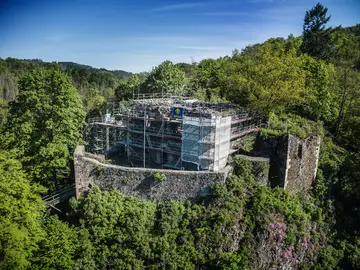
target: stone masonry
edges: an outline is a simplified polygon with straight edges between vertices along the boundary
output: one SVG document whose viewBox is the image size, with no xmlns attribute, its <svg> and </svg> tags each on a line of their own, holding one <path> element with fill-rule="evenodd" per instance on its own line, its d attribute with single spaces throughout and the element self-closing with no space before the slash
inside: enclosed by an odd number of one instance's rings
<svg viewBox="0 0 360 270">
<path fill-rule="evenodd" d="M 290 134 L 275 138 L 264 139 L 258 136 L 255 149 L 256 154 L 261 154 L 262 156 L 270 158 L 270 182 L 272 187 L 279 186 L 284 188 L 293 193 L 310 190 L 316 177 L 317 169 L 319 158 L 321 138 L 320 136 L 310 136 L 306 139 L 302 140 Z"/>
<path fill-rule="evenodd" d="M 310 136 L 304 140 L 300 140 L 300 139 L 291 135 L 288 135 L 288 144 L 287 159 L 285 175 L 284 188 L 292 192 L 306 191 L 310 189 L 316 177 L 319 158 L 321 140 L 320 136 Z"/>
<path fill-rule="evenodd" d="M 210 195 L 210 187 L 217 183 L 224 183 L 231 168 L 227 167 L 223 170 L 219 172 L 199 171 L 160 170 L 155 169 L 128 167 L 119 166 L 105 163 L 104 157 L 87 153 L 84 150 L 84 146 L 78 146 L 74 154 L 75 175 L 76 189 L 76 197 L 79 198 L 81 194 L 90 189 L 92 185 L 97 185 L 102 190 L 117 190 L 128 195 L 134 195 L 142 199 L 151 200 L 195 200 Z M 154 172 L 158 172 L 166 177 L 166 180 L 162 182 L 157 181 L 153 176 Z"/>
<path fill-rule="evenodd" d="M 227 177 L 232 170 L 231 165 L 218 172 L 202 171 L 191 171 L 169 170 L 119 166 L 106 163 L 104 156 L 91 154 L 84 151 L 84 146 L 78 146 L 74 154 L 76 197 L 79 198 L 81 194 L 89 190 L 92 185 L 97 185 L 102 190 L 117 190 L 128 195 L 134 195 L 140 198 L 152 201 L 161 200 L 190 200 L 195 201 L 211 194 L 211 187 L 217 183 L 225 183 Z M 293 193 L 301 191 L 309 191 L 316 177 L 321 141 L 320 136 L 311 136 L 303 140 L 289 134 L 278 138 L 265 139 L 258 137 L 254 153 L 263 157 L 237 156 L 252 162 L 253 168 L 258 184 L 282 187 Z M 160 175 L 165 181 L 157 180 L 154 173 Z"/>
</svg>

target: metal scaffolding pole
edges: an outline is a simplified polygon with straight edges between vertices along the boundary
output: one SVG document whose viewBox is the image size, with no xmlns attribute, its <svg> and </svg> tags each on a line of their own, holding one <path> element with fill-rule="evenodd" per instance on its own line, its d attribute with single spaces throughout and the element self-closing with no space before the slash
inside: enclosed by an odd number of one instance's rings
<svg viewBox="0 0 360 270">
<path fill-rule="evenodd" d="M 110 148 L 109 133 L 109 127 L 106 127 L 106 150 L 108 151 Z"/>
<path fill-rule="evenodd" d="M 146 113 L 146 107 L 145 105 L 144 114 L 144 121 L 143 136 L 143 166 L 145 169 L 146 165 L 146 161 L 145 157 L 146 153 L 145 154 L 146 138 L 146 117 L 145 119 Z"/>
</svg>

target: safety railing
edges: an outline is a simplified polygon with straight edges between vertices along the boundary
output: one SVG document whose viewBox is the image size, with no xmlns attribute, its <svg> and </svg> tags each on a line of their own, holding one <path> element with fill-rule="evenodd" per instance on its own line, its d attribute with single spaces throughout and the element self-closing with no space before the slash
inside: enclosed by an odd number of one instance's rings
<svg viewBox="0 0 360 270">
<path fill-rule="evenodd" d="M 75 190 L 75 184 L 73 184 L 71 185 L 66 187 L 62 189 L 56 191 L 50 194 L 44 196 L 42 199 L 45 203 L 47 207 L 54 206 L 70 198 L 75 195 L 76 191 Z"/>
</svg>

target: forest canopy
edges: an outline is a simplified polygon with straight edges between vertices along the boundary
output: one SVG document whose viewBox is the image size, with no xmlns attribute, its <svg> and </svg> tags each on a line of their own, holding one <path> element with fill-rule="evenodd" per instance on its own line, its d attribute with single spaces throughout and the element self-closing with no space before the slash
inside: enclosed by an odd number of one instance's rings
<svg viewBox="0 0 360 270">
<path fill-rule="evenodd" d="M 235 49 L 231 55 L 190 64 L 165 61 L 150 71 L 134 74 L 123 71 L 111 71 L 68 62 L 45 62 L 38 60 L 0 59 L 0 269 L 277 269 L 291 265 L 297 269 L 360 269 L 360 24 L 350 27 L 329 27 L 330 15 L 326 7 L 318 4 L 305 12 L 302 36 L 275 37 L 261 43 L 248 46 L 240 51 Z M 150 202 L 115 191 L 105 192 L 94 186 L 88 195 L 79 200 L 71 199 L 59 216 L 47 211 L 41 196 L 73 182 L 72 154 L 76 146 L 82 142 L 83 128 L 88 118 L 105 114 L 107 101 L 131 99 L 135 95 L 147 92 L 190 96 L 207 101 L 231 102 L 257 111 L 269 121 L 267 128 L 260 131 L 259 136 L 281 136 L 289 133 L 302 138 L 315 134 L 322 136 L 319 165 L 315 183 L 309 194 L 290 194 L 286 190 L 256 185 L 250 163 L 234 158 L 235 173 L 224 183 L 213 186 L 211 200 L 196 202 L 182 201 Z"/>
</svg>

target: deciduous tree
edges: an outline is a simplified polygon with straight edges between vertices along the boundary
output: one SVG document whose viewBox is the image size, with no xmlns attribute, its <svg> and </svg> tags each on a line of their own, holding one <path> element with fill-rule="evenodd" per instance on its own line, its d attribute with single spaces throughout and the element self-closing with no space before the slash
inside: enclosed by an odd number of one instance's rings
<svg viewBox="0 0 360 270">
<path fill-rule="evenodd" d="M 233 102 L 259 110 L 265 113 L 282 111 L 293 106 L 301 104 L 305 101 L 308 91 L 306 87 L 306 73 L 302 65 L 302 59 L 296 56 L 296 49 L 285 52 L 285 43 L 281 46 L 276 46 L 282 49 L 275 52 L 272 48 L 276 45 L 272 42 L 256 48 L 256 53 L 235 56 L 232 64 L 229 68 L 229 78 L 227 81 L 227 98 Z"/>
<path fill-rule="evenodd" d="M 16 149 L 18 157 L 31 178 L 37 182 L 52 189 L 59 184 L 64 184 L 64 180 L 69 176 L 70 168 L 69 163 L 71 159 L 73 150 L 82 138 L 82 126 L 84 122 L 85 113 L 83 109 L 81 99 L 77 91 L 72 85 L 70 78 L 61 72 L 56 70 L 48 70 L 40 68 L 30 73 L 23 76 L 19 83 L 19 93 L 17 101 L 10 104 L 9 119 L 5 127 L 4 136 L 2 138 L 2 144 L 8 149 Z"/>
<path fill-rule="evenodd" d="M 151 72 L 142 85 L 143 92 L 148 92 L 165 94 L 180 95 L 184 93 L 186 82 L 185 74 L 180 68 L 176 66 L 170 61 L 165 61 L 155 68 Z"/>
<path fill-rule="evenodd" d="M 44 236 L 40 223 L 40 219 L 43 211 L 45 210 L 45 206 L 42 201 L 38 193 L 46 191 L 38 185 L 30 185 L 22 168 L 21 163 L 13 158 L 9 151 L 0 150 L 0 269 L 27 269 L 30 265 L 30 261 L 34 253 L 38 248 L 38 243 Z"/>
</svg>

